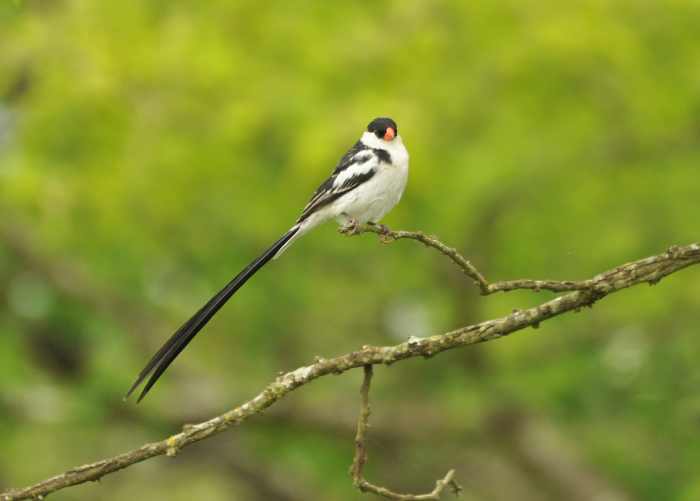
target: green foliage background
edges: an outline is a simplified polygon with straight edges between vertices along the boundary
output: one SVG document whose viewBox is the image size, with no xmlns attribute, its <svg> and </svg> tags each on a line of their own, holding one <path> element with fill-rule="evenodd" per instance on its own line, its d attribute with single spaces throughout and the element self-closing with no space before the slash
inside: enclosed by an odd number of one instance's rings
<svg viewBox="0 0 700 501">
<path fill-rule="evenodd" d="M 577 279 L 697 239 L 700 147 L 700 5 L 695 1 L 487 2 L 300 2 L 0 0 L 0 487 L 19 486 L 162 437 L 186 423 L 212 416 L 249 398 L 278 372 L 367 344 L 393 344 L 410 336 L 437 333 L 535 304 L 550 295 L 522 292 L 483 298 L 444 258 L 411 242 L 381 246 L 374 237 L 342 238 L 330 224 L 304 238 L 242 290 L 175 364 L 143 404 L 123 403 L 122 395 L 153 350 L 207 298 L 291 224 L 312 192 L 373 116 L 392 115 L 411 154 L 411 177 L 403 201 L 383 222 L 397 229 L 422 229 L 461 249 L 490 279 L 531 278 Z M 700 344 L 697 337 L 700 289 L 697 270 L 689 269 L 652 288 L 639 287 L 607 299 L 594 308 L 485 345 L 377 369 L 373 392 L 374 412 L 368 477 L 399 490 L 426 491 L 447 468 L 456 467 L 467 500 L 589 499 L 603 492 L 609 499 L 700 500 Z M 360 499 L 347 477 L 361 374 L 317 381 L 243 427 L 186 450 L 176 458 L 160 458 L 53 496 L 56 500 L 189 499 Z"/>
</svg>

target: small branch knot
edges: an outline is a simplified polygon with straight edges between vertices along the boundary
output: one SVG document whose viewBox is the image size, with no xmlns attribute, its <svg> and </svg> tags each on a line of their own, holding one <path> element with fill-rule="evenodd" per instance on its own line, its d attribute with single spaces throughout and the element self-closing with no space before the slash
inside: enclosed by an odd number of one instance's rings
<svg viewBox="0 0 700 501">
<path fill-rule="evenodd" d="M 181 446 L 179 442 L 178 435 L 169 437 L 166 441 L 166 450 L 165 454 L 170 457 L 176 456 Z"/>
<path fill-rule="evenodd" d="M 681 251 L 679 246 L 677 245 L 672 245 L 668 248 L 667 253 L 670 259 L 677 259 L 680 257 Z"/>
</svg>

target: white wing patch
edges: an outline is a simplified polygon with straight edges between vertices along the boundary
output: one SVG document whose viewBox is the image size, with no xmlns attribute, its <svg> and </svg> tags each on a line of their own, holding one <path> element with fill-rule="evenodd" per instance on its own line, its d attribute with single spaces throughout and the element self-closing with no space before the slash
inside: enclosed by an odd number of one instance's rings
<svg viewBox="0 0 700 501">
<path fill-rule="evenodd" d="M 301 222 L 319 209 L 329 204 L 343 195 L 353 190 L 367 181 L 372 178 L 377 171 L 379 166 L 380 160 L 376 153 L 371 150 L 363 149 L 358 152 L 348 159 L 342 168 L 337 168 L 335 172 L 318 188 L 311 199 L 302 212 L 297 222 Z"/>
<path fill-rule="evenodd" d="M 349 179 L 356 176 L 365 175 L 370 171 L 377 168 L 379 162 L 377 157 L 373 152 L 364 151 L 357 154 L 353 157 L 352 162 L 349 167 L 334 176 L 333 188 L 337 188 L 341 186 Z"/>
</svg>

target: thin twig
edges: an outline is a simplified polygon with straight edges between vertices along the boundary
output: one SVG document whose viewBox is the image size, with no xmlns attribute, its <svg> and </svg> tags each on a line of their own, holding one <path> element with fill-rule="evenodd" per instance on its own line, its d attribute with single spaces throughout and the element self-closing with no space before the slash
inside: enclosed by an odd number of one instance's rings
<svg viewBox="0 0 700 501">
<path fill-rule="evenodd" d="M 184 427 L 181 432 L 161 441 L 150 443 L 116 456 L 73 468 L 63 473 L 28 487 L 0 492 L 0 501 L 38 498 L 67 487 L 99 479 L 104 476 L 156 456 L 165 455 L 172 456 L 184 447 L 222 432 L 258 414 L 297 388 L 323 376 L 343 373 L 352 369 L 374 364 L 389 364 L 412 357 L 429 357 L 444 351 L 495 339 L 529 327 L 537 327 L 541 322 L 570 311 L 576 311 L 620 290 L 643 283 L 655 284 L 663 278 L 686 267 L 700 263 L 700 243 L 684 246 L 673 246 L 664 253 L 622 265 L 586 281 L 588 285 L 585 289 L 567 293 L 528 309 L 515 311 L 507 316 L 463 327 L 453 331 L 424 338 L 412 338 L 398 345 L 379 347 L 366 346 L 360 350 L 328 359 L 317 359 L 313 363 L 282 375 L 268 385 L 253 399 L 221 415 L 200 423 Z M 459 260 L 449 253 L 445 254 L 459 265 Z M 449 248 L 441 243 L 434 248 Z M 406 235 L 412 232 L 392 232 Z M 412 238 L 422 241 L 418 238 L 404 236 L 400 238 Z"/>
<path fill-rule="evenodd" d="M 363 479 L 363 469 L 367 459 L 367 455 L 365 445 L 365 437 L 368 425 L 369 416 L 371 412 L 369 402 L 369 392 L 373 371 L 372 365 L 365 365 L 363 382 L 360 390 L 361 400 L 361 410 L 358 418 L 355 441 L 355 453 L 350 470 L 354 485 L 359 488 Z"/>
<path fill-rule="evenodd" d="M 462 270 L 464 274 L 471 278 L 484 295 L 488 294 L 489 283 L 477 269 L 455 249 L 446 245 L 433 236 L 427 235 L 419 231 L 393 231 L 382 225 L 362 225 L 356 228 L 354 232 L 342 232 L 350 236 L 357 235 L 369 232 L 378 234 L 383 243 L 389 243 L 396 240 L 403 239 L 413 239 L 437 250 L 444 255 L 448 257 Z"/>
<path fill-rule="evenodd" d="M 488 295 L 498 292 L 507 292 L 517 290 L 533 290 L 537 292 L 544 290 L 555 292 L 590 291 L 599 286 L 601 282 L 617 279 L 621 273 L 626 273 L 629 265 L 635 263 L 627 263 L 590 279 L 581 281 L 567 281 L 520 279 L 495 282 L 489 282 L 482 273 L 454 248 L 445 245 L 434 236 L 429 236 L 419 231 L 393 231 L 382 225 L 367 224 L 358 226 L 353 232 L 344 232 L 347 236 L 359 235 L 363 233 L 377 233 L 383 243 L 389 243 L 401 239 L 410 239 L 415 240 L 435 249 L 452 260 L 468 277 L 472 278 L 482 295 Z M 673 246 L 668 249 L 666 254 L 649 258 L 647 263 L 636 262 L 646 266 L 655 264 L 671 255 L 681 260 L 685 247 Z M 648 281 L 652 286 L 655 282 L 654 277 L 650 277 Z"/>
<path fill-rule="evenodd" d="M 458 494 L 462 489 L 454 479 L 454 470 L 450 470 L 443 478 L 438 480 L 433 490 L 425 494 L 405 494 L 397 493 L 386 488 L 372 484 L 364 478 L 363 470 L 367 460 L 367 452 L 365 440 L 370 413 L 369 393 L 373 370 L 372 365 L 365 365 L 363 382 L 360 390 L 361 398 L 361 409 L 358 418 L 355 442 L 355 453 L 350 470 L 354 485 L 361 491 L 375 494 L 390 499 L 398 501 L 414 501 L 439 500 L 444 489 L 449 485 L 452 489 L 453 493 Z"/>
</svg>

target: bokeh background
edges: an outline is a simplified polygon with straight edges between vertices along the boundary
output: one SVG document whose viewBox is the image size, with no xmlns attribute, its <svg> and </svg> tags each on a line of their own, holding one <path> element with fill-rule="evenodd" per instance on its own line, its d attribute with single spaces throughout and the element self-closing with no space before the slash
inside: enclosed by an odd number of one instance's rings
<svg viewBox="0 0 700 501">
<path fill-rule="evenodd" d="M 181 356 L 142 405 L 121 398 L 146 360 L 172 331 L 251 259 L 289 227 L 313 191 L 375 115 L 393 116 L 412 155 L 411 176 L 403 202 L 383 221 L 395 229 L 422 229 L 461 249 L 490 279 L 533 278 L 582 279 L 624 262 L 697 240 L 700 146 L 700 5 L 693 1 L 303 2 L 0 0 L 0 487 L 20 486 L 166 436 L 187 423 L 207 418 L 249 399 L 280 371 L 370 344 L 391 344 L 498 316 L 545 300 L 551 293 L 518 292 L 484 298 L 445 258 L 411 241 L 382 246 L 373 235 L 342 238 L 330 224 L 305 237 L 246 286 Z M 635 287 L 585 310 L 498 341 L 375 370 L 368 479 L 398 490 L 424 491 L 454 466 L 466 500 L 700 500 L 700 343 L 698 339 L 700 276 L 692 267 L 652 287 Z M 158 458 L 51 497 L 57 500 L 344 500 L 361 499 L 348 478 L 361 372 L 355 372 L 306 386 L 244 426 L 186 449 L 177 458 Z"/>
</svg>

